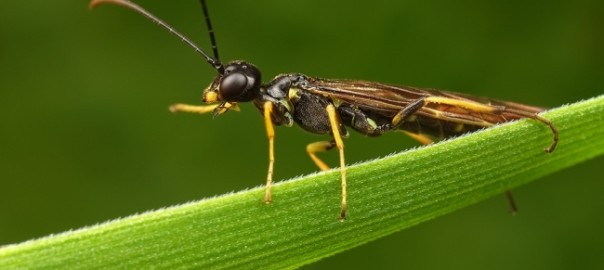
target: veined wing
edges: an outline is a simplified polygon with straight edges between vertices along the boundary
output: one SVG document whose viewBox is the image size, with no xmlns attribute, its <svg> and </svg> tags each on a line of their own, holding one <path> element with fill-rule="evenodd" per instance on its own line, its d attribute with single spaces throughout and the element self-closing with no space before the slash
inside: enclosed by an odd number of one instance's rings
<svg viewBox="0 0 604 270">
<path fill-rule="evenodd" d="M 495 100 L 458 93 L 440 90 L 401 86 L 397 86 L 375 82 L 352 80 L 332 80 L 313 78 L 308 78 L 309 86 L 304 89 L 312 93 L 328 97 L 337 102 L 357 107 L 361 110 L 379 114 L 388 117 L 392 117 L 401 110 L 412 102 L 423 97 L 433 96 L 444 97 L 474 103 L 529 113 L 538 113 L 545 109 L 512 102 Z M 445 104 L 427 104 L 415 114 L 441 120 L 486 127 L 496 124 L 518 119 L 523 117 L 517 114 L 503 110 L 491 113 L 485 112 L 477 112 L 467 108 Z"/>
</svg>

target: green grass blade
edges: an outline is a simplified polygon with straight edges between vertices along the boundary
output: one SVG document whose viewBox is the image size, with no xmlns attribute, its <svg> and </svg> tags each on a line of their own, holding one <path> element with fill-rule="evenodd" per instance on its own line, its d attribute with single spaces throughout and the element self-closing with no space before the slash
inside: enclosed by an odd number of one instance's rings
<svg viewBox="0 0 604 270">
<path fill-rule="evenodd" d="M 340 185 L 338 170 L 303 177 L 274 185 L 272 205 L 262 203 L 263 189 L 258 188 L 149 212 L 39 239 L 0 248 L 0 269 L 43 268 L 64 269 L 122 268 L 137 269 L 153 266 L 159 268 L 238 268 L 271 269 L 292 268 L 309 263 L 469 205 L 604 153 L 604 95 L 589 100 L 558 108 L 543 114 L 560 129 L 560 142 L 557 150 L 549 155 L 542 150 L 551 143 L 551 132 L 544 124 L 531 120 L 524 120 L 499 126 L 455 139 L 349 167 L 349 218 L 344 222 L 338 221 Z"/>
</svg>

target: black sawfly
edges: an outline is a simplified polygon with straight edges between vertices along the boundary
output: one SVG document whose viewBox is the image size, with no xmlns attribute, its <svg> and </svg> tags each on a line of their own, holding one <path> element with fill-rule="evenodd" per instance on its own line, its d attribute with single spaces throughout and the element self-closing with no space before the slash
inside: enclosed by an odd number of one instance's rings
<svg viewBox="0 0 604 270">
<path fill-rule="evenodd" d="M 170 107 L 172 112 L 211 113 L 216 116 L 238 107 L 238 102 L 252 102 L 263 116 L 269 143 L 269 161 L 264 200 L 267 204 L 271 202 L 271 190 L 274 161 L 274 126 L 291 126 L 295 123 L 303 129 L 312 133 L 330 135 L 333 140 L 310 143 L 306 149 L 313 162 L 323 171 L 330 168 L 315 154 L 337 148 L 339 152 L 341 179 L 341 203 L 340 220 L 346 219 L 347 199 L 347 181 L 343 139 L 348 136 L 347 127 L 374 138 L 388 131 L 402 131 L 425 145 L 436 139 L 444 139 L 498 124 L 524 118 L 530 118 L 549 126 L 553 135 L 553 141 L 544 151 L 551 153 L 558 143 L 558 130 L 550 121 L 538 115 L 545 109 L 512 102 L 494 100 L 452 92 L 392 85 L 371 81 L 323 79 L 296 73 L 278 75 L 267 83 L 262 83 L 260 70 L 253 64 L 242 61 L 234 61 L 224 64 L 219 60 L 218 51 L 205 0 L 200 0 L 212 47 L 213 57 L 176 30 L 138 5 L 126 0 L 92 0 L 91 7 L 106 3 L 116 4 L 129 8 L 151 20 L 179 38 L 203 57 L 218 73 L 203 94 L 203 102 L 209 105 L 197 105 L 175 104 Z M 511 194 L 507 193 L 511 208 L 516 211 Z"/>
</svg>

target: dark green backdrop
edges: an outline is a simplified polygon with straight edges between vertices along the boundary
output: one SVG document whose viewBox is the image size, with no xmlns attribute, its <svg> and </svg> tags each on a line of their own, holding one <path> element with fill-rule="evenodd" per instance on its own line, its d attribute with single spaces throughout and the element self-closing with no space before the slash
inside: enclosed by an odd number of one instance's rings
<svg viewBox="0 0 604 270">
<path fill-rule="evenodd" d="M 46 1 L 1 0 L 0 5 L 0 245 L 14 243 L 149 210 L 261 185 L 265 178 L 267 146 L 262 120 L 252 106 L 243 104 L 241 113 L 231 112 L 213 120 L 208 115 L 169 114 L 167 107 L 174 102 L 200 103 L 201 91 L 216 73 L 192 51 L 164 31 L 128 10 L 109 5 L 90 12 L 85 1 L 64 0 Z M 604 1 L 390 1 L 208 0 L 223 60 L 246 59 L 261 67 L 266 81 L 281 72 L 300 72 L 321 77 L 362 79 L 451 90 L 550 107 L 554 107 L 604 93 Z M 306 267 L 310 269 L 331 269 L 339 267 L 482 269 L 594 269 L 604 267 L 603 251 L 604 237 L 602 166 L 604 159 L 600 157 L 515 190 L 521 214 L 510 218 L 503 195 Z M 275 179 L 284 179 L 317 170 L 303 150 L 308 142 L 325 139 L 294 128 L 277 128 Z M 138 2 L 198 42 L 206 49 L 209 43 L 197 1 L 142 1 Z M 346 141 L 349 164 L 417 146 L 415 142 L 396 133 L 374 140 L 354 134 Z M 326 160 L 336 165 L 336 153 L 328 153 Z"/>
</svg>

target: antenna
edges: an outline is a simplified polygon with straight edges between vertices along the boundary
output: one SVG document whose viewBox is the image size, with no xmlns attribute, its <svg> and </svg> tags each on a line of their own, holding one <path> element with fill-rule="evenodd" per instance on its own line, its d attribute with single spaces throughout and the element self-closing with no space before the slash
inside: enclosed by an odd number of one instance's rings
<svg viewBox="0 0 604 270">
<path fill-rule="evenodd" d="M 207 29 L 209 34 L 213 52 L 214 54 L 214 58 L 219 62 L 220 62 L 218 52 L 218 50 L 215 38 L 213 27 L 212 27 L 207 7 L 205 0 L 200 0 L 200 1 L 202 8 L 203 14 L 205 18 Z"/>
<path fill-rule="evenodd" d="M 204 0 L 201 1 L 209 31 L 215 58 L 213 58 L 182 34 L 152 14 L 136 4 L 127 0 L 92 0 L 89 6 L 90 8 L 94 8 L 99 5 L 106 3 L 120 5 L 129 8 L 146 17 L 153 22 L 164 28 L 169 32 L 179 38 L 185 43 L 194 49 L 198 53 L 204 57 L 208 63 L 212 65 L 220 74 L 224 74 L 224 68 L 218 57 L 217 49 L 212 28 L 211 27 L 209 17 L 207 14 L 207 9 Z"/>
</svg>

